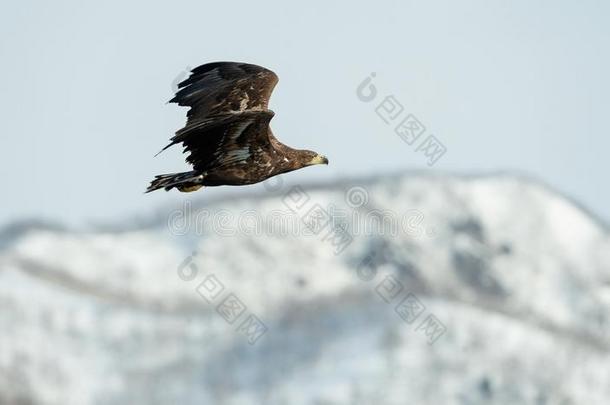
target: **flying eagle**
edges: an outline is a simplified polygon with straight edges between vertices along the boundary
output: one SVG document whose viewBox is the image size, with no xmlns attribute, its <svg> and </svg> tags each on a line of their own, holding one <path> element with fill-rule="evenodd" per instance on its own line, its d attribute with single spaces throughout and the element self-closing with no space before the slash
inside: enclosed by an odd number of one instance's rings
<svg viewBox="0 0 610 405">
<path fill-rule="evenodd" d="M 164 188 L 167 192 L 174 187 L 182 192 L 193 192 L 204 186 L 243 185 L 257 183 L 279 174 L 318 164 L 328 164 L 327 158 L 313 151 L 294 149 L 283 144 L 274 137 L 269 124 L 275 113 L 267 108 L 269 99 L 278 79 L 274 72 L 256 65 L 234 62 L 216 62 L 202 65 L 192 70 L 190 76 L 178 85 L 179 89 L 171 102 L 190 107 L 185 127 L 176 132 L 170 143 L 161 151 L 181 142 L 187 155 L 186 161 L 193 166 L 193 170 L 188 172 L 158 175 L 151 183 L 146 192 Z"/>
</svg>

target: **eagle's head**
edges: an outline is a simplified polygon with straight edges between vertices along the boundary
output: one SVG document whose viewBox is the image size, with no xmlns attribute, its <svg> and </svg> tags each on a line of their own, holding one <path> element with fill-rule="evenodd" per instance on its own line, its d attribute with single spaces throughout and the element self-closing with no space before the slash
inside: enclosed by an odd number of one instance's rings
<svg viewBox="0 0 610 405">
<path fill-rule="evenodd" d="M 326 157 L 316 152 L 307 150 L 303 150 L 299 152 L 298 161 L 303 167 L 322 164 L 328 165 L 329 161 Z"/>
<path fill-rule="evenodd" d="M 279 165 L 276 166 L 274 175 L 301 169 L 310 166 L 323 164 L 327 166 L 329 162 L 326 157 L 316 152 L 308 150 L 299 150 L 290 148 L 283 145 L 282 146 L 284 150 L 283 156 L 279 159 Z"/>
</svg>

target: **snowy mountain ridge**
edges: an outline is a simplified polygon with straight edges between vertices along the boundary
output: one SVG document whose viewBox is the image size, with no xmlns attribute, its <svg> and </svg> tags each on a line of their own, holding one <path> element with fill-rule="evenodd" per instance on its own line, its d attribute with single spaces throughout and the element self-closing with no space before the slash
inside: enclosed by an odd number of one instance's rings
<svg viewBox="0 0 610 405">
<path fill-rule="evenodd" d="M 152 220 L 121 230 L 74 231 L 50 227 L 27 226 L 6 228 L 0 237 L 0 324 L 5 332 L 0 339 L 0 403 L 28 402 L 46 404 L 198 403 L 285 404 L 423 403 L 563 403 L 606 403 L 610 394 L 610 240 L 607 228 L 563 196 L 533 181 L 507 175 L 476 177 L 409 175 L 344 181 L 324 186 L 269 184 L 260 196 L 201 203 L 190 200 Z M 253 316 L 264 328 L 263 334 L 247 334 Z M 239 316 L 221 304 L 237 298 Z"/>
</svg>

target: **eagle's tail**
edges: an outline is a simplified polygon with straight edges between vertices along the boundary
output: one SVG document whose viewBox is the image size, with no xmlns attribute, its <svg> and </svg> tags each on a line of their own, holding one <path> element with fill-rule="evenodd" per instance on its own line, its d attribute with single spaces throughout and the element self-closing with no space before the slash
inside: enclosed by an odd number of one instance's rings
<svg viewBox="0 0 610 405">
<path fill-rule="evenodd" d="M 148 187 L 146 193 L 163 188 L 167 191 L 171 190 L 173 187 L 183 192 L 195 191 L 202 187 L 201 182 L 202 178 L 196 171 L 191 171 L 191 172 L 157 175 Z"/>
</svg>

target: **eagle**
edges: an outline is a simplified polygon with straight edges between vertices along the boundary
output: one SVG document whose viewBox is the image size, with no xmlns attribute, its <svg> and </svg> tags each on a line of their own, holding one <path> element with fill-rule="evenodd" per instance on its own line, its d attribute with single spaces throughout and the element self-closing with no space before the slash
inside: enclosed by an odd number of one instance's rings
<svg viewBox="0 0 610 405">
<path fill-rule="evenodd" d="M 160 153 L 173 145 L 182 143 L 187 162 L 194 169 L 187 172 L 157 175 L 147 189 L 146 193 L 160 189 L 170 190 L 174 188 L 182 192 L 193 192 L 204 186 L 245 185 L 257 183 L 274 176 L 314 165 L 329 164 L 326 157 L 310 150 L 294 149 L 282 143 L 275 138 L 269 125 L 275 113 L 267 107 L 272 92 L 279 79 L 273 71 L 256 65 L 237 62 L 215 62 L 205 64 L 193 69 L 188 77 L 178 85 L 178 91 L 169 102 L 189 107 L 186 126 L 177 131 L 168 144 Z"/>
</svg>

